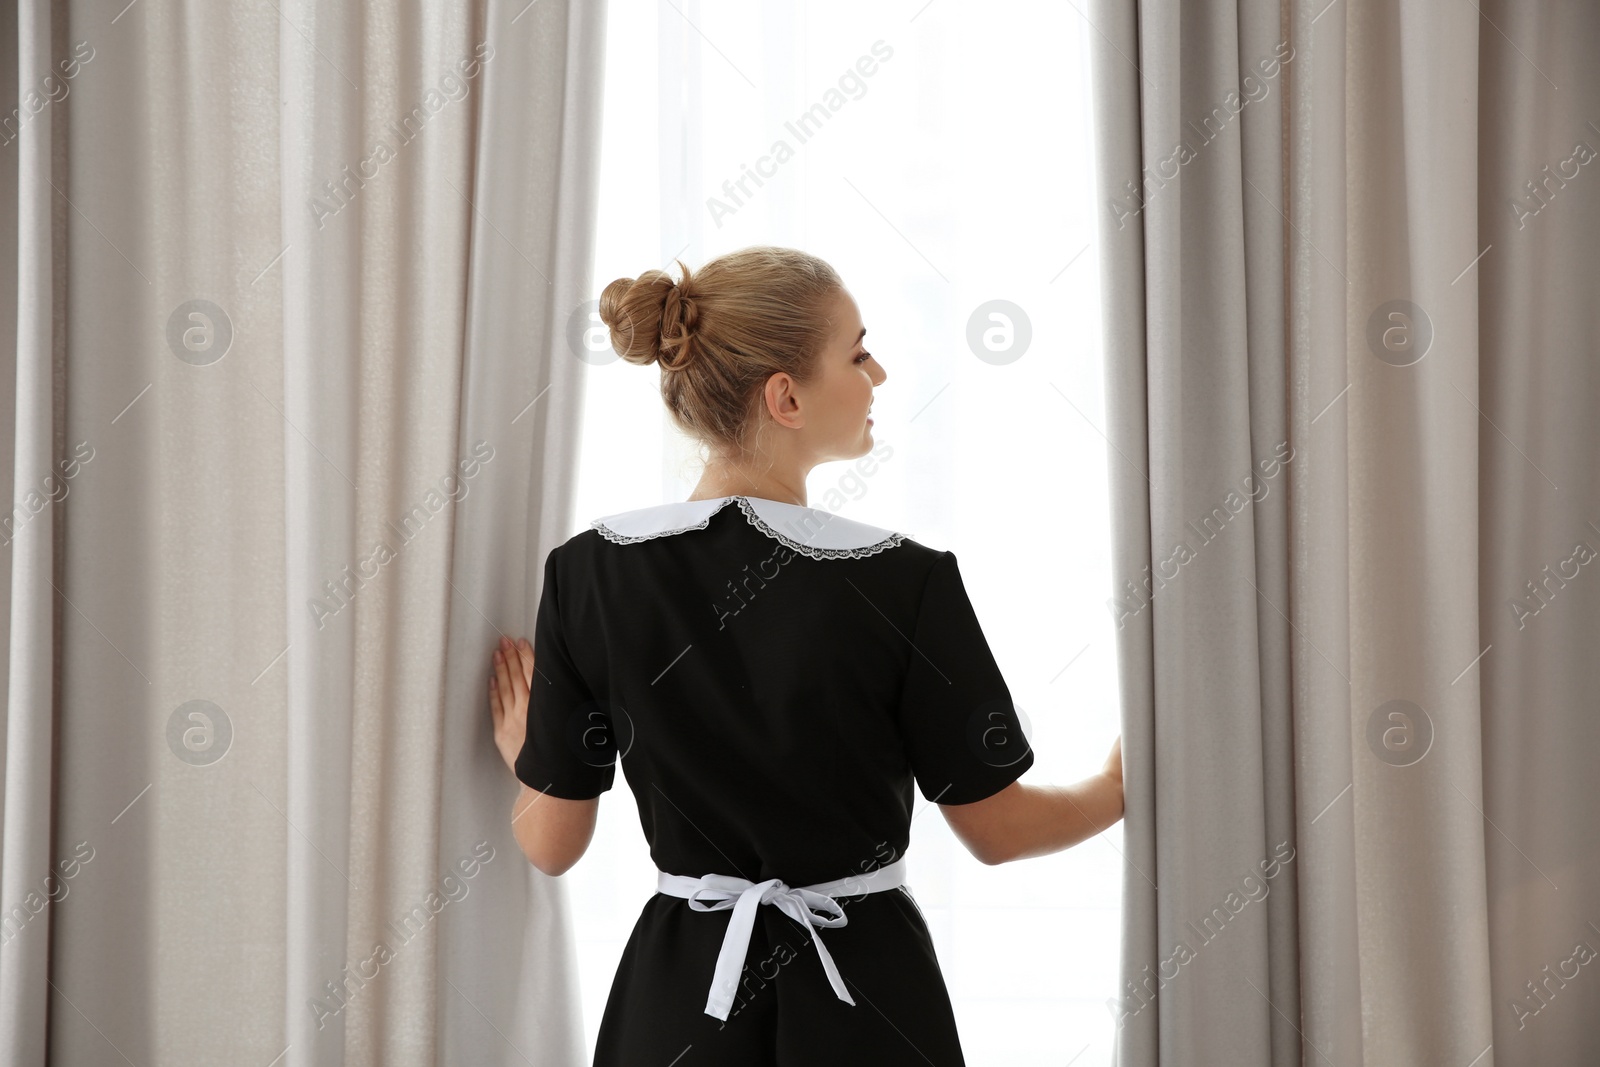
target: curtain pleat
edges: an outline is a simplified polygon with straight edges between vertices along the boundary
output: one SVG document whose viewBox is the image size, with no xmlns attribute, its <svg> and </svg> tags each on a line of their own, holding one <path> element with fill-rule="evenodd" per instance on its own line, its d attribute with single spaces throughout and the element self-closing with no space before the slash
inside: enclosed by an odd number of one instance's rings
<svg viewBox="0 0 1600 1067">
<path fill-rule="evenodd" d="M 363 158 L 370 107 L 393 114 L 407 93 L 395 84 L 403 59 L 399 39 L 368 64 L 362 25 L 312 0 L 284 4 L 282 20 L 275 23 L 280 85 L 293 88 L 279 126 L 282 318 L 286 656 L 280 663 L 286 692 L 283 793 L 268 796 L 286 812 L 286 932 L 285 1067 L 341 1064 L 347 1041 L 362 1045 L 371 1032 L 361 1024 L 372 1000 L 358 982 L 379 983 L 374 968 L 347 980 L 354 930 L 393 897 L 386 874 L 353 863 L 352 793 L 357 785 L 356 723 L 370 713 L 369 701 L 359 699 L 352 665 L 367 633 L 362 623 L 390 583 L 355 586 L 376 564 L 355 564 L 355 578 L 342 578 L 371 534 L 357 538 L 358 520 L 381 514 L 388 500 L 371 475 L 384 458 L 383 412 L 369 421 L 359 407 L 363 392 L 386 408 L 403 382 L 382 382 L 418 353 L 376 353 L 367 340 L 365 271 L 370 267 L 392 287 L 407 273 L 401 247 L 371 263 L 364 238 L 386 206 L 408 200 L 398 174 L 375 174 L 368 188 L 339 173 L 346 162 Z M 372 323 L 376 341 L 393 341 L 394 318 Z M 432 938 L 407 946 L 425 967 Z M 391 567 L 409 565 L 415 554 L 402 553 Z M 390 316 L 405 308 L 397 291 Z M 325 180 L 342 186 L 336 193 L 318 186 Z M 412 154 L 407 164 L 419 167 L 425 155 Z M 441 250 L 447 271 L 452 241 Z M 378 188 L 379 176 L 391 178 L 389 189 Z M 382 775 L 365 783 L 381 787 Z"/>
<path fill-rule="evenodd" d="M 1479 610 L 1482 621 L 1483 784 L 1495 1062 L 1501 1067 L 1600 1062 L 1600 982 L 1591 982 L 1600 953 L 1600 801 L 1592 762 L 1600 744 L 1595 695 L 1600 688 L 1600 581 L 1594 581 L 1600 554 L 1600 184 L 1600 9 L 1591 4 L 1525 5 L 1498 0 L 1483 5 L 1480 62 L 1478 184 L 1480 393 Z"/>
<path fill-rule="evenodd" d="M 567 325 L 588 294 L 592 260 L 605 5 L 564 1 L 469 4 L 98 5 L 27 0 L 1 32 L 16 137 L 0 116 L 9 314 L 19 340 L 1 391 L 13 522 L 3 531 L 9 600 L 0 859 L 0 1063 L 573 1064 L 584 1053 L 570 921 L 561 885 L 527 865 L 509 831 L 516 784 L 491 743 L 486 684 L 494 640 L 531 632 L 544 553 L 569 534 L 582 381 Z"/>
<path fill-rule="evenodd" d="M 531 637 L 547 552 L 571 536 L 583 402 L 584 363 L 570 340 L 574 314 L 588 326 L 599 164 L 598 139 L 604 57 L 605 7 L 575 2 L 535 22 L 525 0 L 489 4 L 489 25 L 505 27 L 494 77 L 484 88 L 485 136 L 478 139 L 471 185 L 461 187 L 477 206 L 467 295 L 466 348 L 457 449 L 462 456 L 491 454 L 461 508 L 452 549 L 448 683 L 466 699 L 442 741 L 447 781 L 470 783 L 469 789 L 444 793 L 441 808 L 441 869 L 488 839 L 494 843 L 500 877 L 485 884 L 480 904 L 445 914 L 439 973 L 451 979 L 437 990 L 442 1044 L 466 1063 L 566 1065 L 586 1062 L 575 949 L 565 880 L 538 874 L 508 837 L 503 847 L 497 832 L 510 818 L 503 763 L 475 726 L 486 715 L 487 653 L 500 634 Z"/>
<path fill-rule="evenodd" d="M 3 666 L 7 692 L 0 802 L 0 898 L 0 1063 L 42 1064 L 46 1035 L 42 1022 L 50 1001 L 50 944 L 43 917 L 54 893 L 51 799 L 58 783 L 54 764 L 57 642 L 57 514 L 51 507 L 38 507 L 39 478 L 52 472 L 56 441 L 56 317 L 60 309 L 55 239 L 62 200 L 53 185 L 56 131 L 52 114 L 42 112 L 8 130 L 0 174 L 8 200 L 17 210 L 5 212 L 6 290 L 4 324 L 14 327 L 15 344 L 0 393 L 6 418 L 1 467 L 7 474 L 7 501 L 34 493 L 20 515 L 14 507 L 0 532 L 0 568 L 8 599 Z M 13 19 L 0 19 L 6 85 L 18 88 L 36 85 L 50 69 L 53 48 L 51 6 L 46 0 L 19 0 Z"/>
</svg>

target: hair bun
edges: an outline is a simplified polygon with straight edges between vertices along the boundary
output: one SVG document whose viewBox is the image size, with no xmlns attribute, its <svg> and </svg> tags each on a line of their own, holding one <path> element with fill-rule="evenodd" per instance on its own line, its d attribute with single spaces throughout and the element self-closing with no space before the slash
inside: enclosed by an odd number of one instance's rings
<svg viewBox="0 0 1600 1067">
<path fill-rule="evenodd" d="M 664 299 L 657 360 L 668 370 L 681 370 L 693 361 L 695 348 L 694 341 L 698 319 L 698 311 L 695 297 L 683 281 L 670 286 Z"/>
<path fill-rule="evenodd" d="M 659 362 L 665 370 L 680 371 L 695 359 L 695 339 L 698 322 L 697 296 L 687 267 L 678 259 L 683 277 L 677 281 L 664 271 L 648 270 L 635 279 L 618 278 L 605 287 L 599 302 L 599 315 L 610 331 L 612 346 L 620 357 L 639 366 Z"/>
</svg>

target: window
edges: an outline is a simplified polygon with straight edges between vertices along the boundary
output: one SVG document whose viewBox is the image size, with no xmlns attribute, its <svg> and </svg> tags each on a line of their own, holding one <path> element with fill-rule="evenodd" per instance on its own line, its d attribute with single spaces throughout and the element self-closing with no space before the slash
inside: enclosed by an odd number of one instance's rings
<svg viewBox="0 0 1600 1067">
<path fill-rule="evenodd" d="M 809 502 L 955 552 L 992 646 L 1031 728 L 1038 762 L 1023 781 L 1068 783 L 1099 770 L 1118 728 L 1105 428 L 1100 360 L 1087 23 L 1072 5 L 908 0 L 903 4 L 610 0 L 595 298 L 608 281 L 682 258 L 692 268 L 721 253 L 756 243 L 798 246 L 833 263 L 860 304 L 871 350 L 889 374 L 874 400 L 875 439 L 893 450 L 869 477 L 840 462 L 816 468 L 808 486 Z M 1121 826 L 1064 853 L 989 868 L 970 858 L 919 796 L 909 853 L 910 883 L 931 927 L 971 1064 L 1105 1064 L 1111 1061 L 1120 928 Z M 694 448 L 671 427 L 658 394 L 658 371 L 615 361 L 589 367 L 576 532 L 598 515 L 687 497 L 700 475 Z M 625 786 L 605 795 L 591 852 L 566 877 L 576 920 L 585 1022 L 591 1051 L 618 958 L 656 877 Z"/>
</svg>

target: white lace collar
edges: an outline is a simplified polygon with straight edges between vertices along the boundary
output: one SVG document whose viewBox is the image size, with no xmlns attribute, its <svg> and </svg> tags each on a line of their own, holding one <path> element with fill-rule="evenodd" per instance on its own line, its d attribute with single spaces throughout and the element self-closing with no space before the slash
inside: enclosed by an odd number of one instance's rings
<svg viewBox="0 0 1600 1067">
<path fill-rule="evenodd" d="M 706 527 L 712 515 L 735 500 L 750 523 L 766 535 L 811 558 L 852 558 L 871 555 L 900 544 L 906 535 L 842 517 L 816 508 L 751 496 L 732 495 L 716 498 L 675 502 L 599 517 L 589 524 L 608 540 L 622 545 Z"/>
</svg>

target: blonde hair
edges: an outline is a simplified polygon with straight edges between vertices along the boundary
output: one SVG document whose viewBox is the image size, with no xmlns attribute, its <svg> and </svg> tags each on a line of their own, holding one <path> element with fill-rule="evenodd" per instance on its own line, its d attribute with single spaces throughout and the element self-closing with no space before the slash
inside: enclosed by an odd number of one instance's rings
<svg viewBox="0 0 1600 1067">
<path fill-rule="evenodd" d="M 626 361 L 639 365 L 661 364 L 661 395 L 677 426 L 706 444 L 744 448 L 752 421 L 764 410 L 761 397 L 768 377 L 784 371 L 803 384 L 811 380 L 831 326 L 823 315 L 828 300 L 845 288 L 837 272 L 821 258 L 793 249 L 759 245 L 718 256 L 693 273 L 678 259 L 682 277 L 677 281 L 661 270 L 647 270 L 636 279 L 619 278 L 606 285 L 599 300 L 599 316 L 609 329 L 613 349 Z"/>
</svg>

